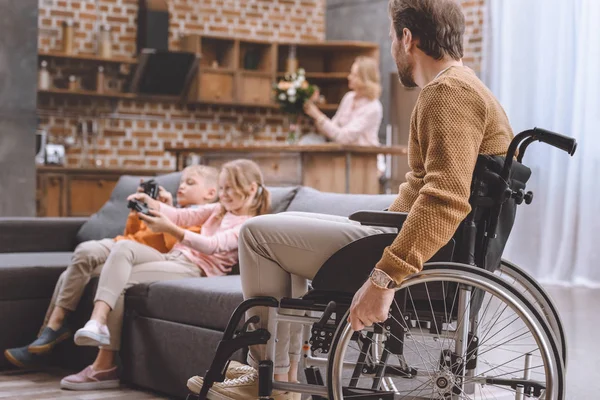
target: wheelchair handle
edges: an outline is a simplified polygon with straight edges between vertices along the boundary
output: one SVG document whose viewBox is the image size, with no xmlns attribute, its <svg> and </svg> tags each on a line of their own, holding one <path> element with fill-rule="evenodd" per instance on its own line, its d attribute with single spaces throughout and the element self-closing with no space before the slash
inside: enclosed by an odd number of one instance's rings
<svg viewBox="0 0 600 400">
<path fill-rule="evenodd" d="M 501 175 L 502 179 L 508 181 L 514 157 L 518 147 L 519 149 L 519 156 L 518 161 L 520 162 L 522 159 L 526 149 L 532 142 L 537 141 L 543 142 L 562 150 L 573 156 L 577 148 L 577 144 L 576 139 L 540 128 L 535 128 L 520 133 L 514 137 L 510 144 L 507 152 L 504 166 Z M 525 142 L 519 147 L 519 145 L 524 141 Z"/>
</svg>

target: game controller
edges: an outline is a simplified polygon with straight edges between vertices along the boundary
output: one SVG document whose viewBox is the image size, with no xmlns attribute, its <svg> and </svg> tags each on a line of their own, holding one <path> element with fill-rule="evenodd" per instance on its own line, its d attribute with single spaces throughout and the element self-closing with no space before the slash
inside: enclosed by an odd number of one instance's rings
<svg viewBox="0 0 600 400">
<path fill-rule="evenodd" d="M 140 187 L 142 187 L 144 193 L 146 194 L 153 199 L 157 199 L 158 197 L 159 191 L 159 187 L 158 183 L 154 180 L 153 179 L 148 181 L 140 183 Z"/>
<path fill-rule="evenodd" d="M 141 201 L 137 200 L 133 199 L 135 200 L 129 200 L 128 204 L 128 208 L 137 212 L 150 216 L 152 216 L 149 211 L 150 210 L 147 204 Z"/>
</svg>

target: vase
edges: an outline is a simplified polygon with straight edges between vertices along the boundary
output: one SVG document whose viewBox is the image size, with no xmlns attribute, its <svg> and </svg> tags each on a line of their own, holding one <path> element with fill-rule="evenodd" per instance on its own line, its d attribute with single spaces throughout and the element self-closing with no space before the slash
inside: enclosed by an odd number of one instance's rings
<svg viewBox="0 0 600 400">
<path fill-rule="evenodd" d="M 288 137 L 287 138 L 287 142 L 290 144 L 297 144 L 301 136 L 301 125 L 298 123 L 291 123 L 289 127 Z"/>
</svg>

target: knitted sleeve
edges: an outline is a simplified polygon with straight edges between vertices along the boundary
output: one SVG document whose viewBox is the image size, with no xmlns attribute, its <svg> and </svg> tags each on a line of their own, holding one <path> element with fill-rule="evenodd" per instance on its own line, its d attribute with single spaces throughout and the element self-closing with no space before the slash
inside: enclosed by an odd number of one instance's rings
<svg viewBox="0 0 600 400">
<path fill-rule="evenodd" d="M 376 267 L 386 272 L 399 284 L 407 275 L 420 271 L 424 263 L 452 238 L 461 221 L 467 216 L 471 209 L 469 202 L 470 188 L 473 172 L 483 138 L 487 117 L 485 102 L 475 91 L 457 84 L 439 83 L 424 88 L 417 103 L 416 128 L 418 147 L 424 162 L 423 184 L 402 228 L 392 245 L 386 248 L 382 257 Z"/>
</svg>

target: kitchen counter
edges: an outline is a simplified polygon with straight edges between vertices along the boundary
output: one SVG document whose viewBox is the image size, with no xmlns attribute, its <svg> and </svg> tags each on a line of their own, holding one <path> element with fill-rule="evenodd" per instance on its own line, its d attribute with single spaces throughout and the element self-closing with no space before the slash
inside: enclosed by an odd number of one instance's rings
<svg viewBox="0 0 600 400">
<path fill-rule="evenodd" d="M 300 184 L 324 191 L 343 193 L 355 193 L 376 194 L 381 192 L 377 172 L 377 154 L 406 155 L 408 149 L 404 146 L 349 146 L 332 143 L 315 145 L 298 145 L 284 144 L 262 145 L 258 144 L 244 145 L 229 144 L 221 145 L 205 145 L 189 147 L 179 146 L 165 148 L 165 150 L 175 155 L 177 170 L 185 168 L 188 155 L 198 155 L 200 164 L 219 166 L 228 161 L 237 158 L 250 158 L 261 166 L 267 185 Z"/>
</svg>

